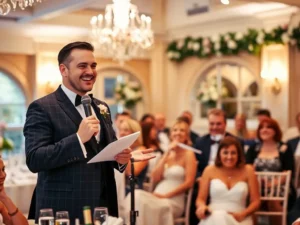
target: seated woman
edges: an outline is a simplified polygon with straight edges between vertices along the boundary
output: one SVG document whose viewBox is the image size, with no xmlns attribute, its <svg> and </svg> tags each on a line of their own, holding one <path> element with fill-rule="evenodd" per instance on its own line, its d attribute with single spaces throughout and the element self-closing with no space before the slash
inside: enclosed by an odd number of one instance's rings
<svg viewBox="0 0 300 225">
<path fill-rule="evenodd" d="M 243 114 L 237 114 L 235 117 L 235 129 L 230 132 L 231 134 L 245 140 L 252 140 L 256 138 L 256 135 L 254 131 L 250 131 L 247 129 L 246 120 L 247 119 L 245 115 Z"/>
<path fill-rule="evenodd" d="M 119 131 L 120 138 L 134 133 L 140 131 L 141 133 L 141 127 L 138 122 L 132 119 L 129 119 L 122 121 Z M 134 173 L 137 179 L 137 187 L 141 189 L 143 189 L 143 183 L 145 179 L 146 175 L 146 168 L 148 164 L 148 161 L 142 161 L 140 162 L 134 162 Z M 138 137 L 138 139 L 129 147 L 134 151 L 142 151 L 146 149 L 143 145 L 142 134 Z M 129 162 L 126 168 L 125 173 L 126 177 L 131 175 L 131 165 Z M 126 185 L 126 195 L 130 190 L 128 179 L 126 179 L 128 185 Z"/>
<path fill-rule="evenodd" d="M 152 172 L 153 180 L 157 185 L 153 193 L 148 192 L 141 190 L 136 190 L 135 193 L 136 208 L 139 212 L 139 216 L 137 218 L 137 225 L 151 225 L 155 224 L 160 225 L 174 225 L 174 218 L 181 216 L 183 212 L 185 203 L 185 194 L 194 184 L 196 172 L 196 160 L 193 152 L 180 148 L 177 143 L 191 144 L 189 137 L 189 125 L 182 121 L 177 121 L 173 126 L 171 130 L 171 143 L 167 152 L 166 152 Z M 130 202 L 130 194 L 126 198 L 127 213 L 129 212 Z"/>
<path fill-rule="evenodd" d="M 249 148 L 246 154 L 246 164 L 253 164 L 256 171 L 282 172 L 289 170 L 294 172 L 294 159 L 293 152 L 289 145 L 284 144 L 281 140 L 282 136 L 281 130 L 278 124 L 275 120 L 270 118 L 266 118 L 260 122 L 259 126 L 257 130 L 257 136 L 260 141 L 254 145 Z M 271 202 L 267 202 L 267 206 L 269 210 L 274 211 L 282 211 L 281 202 L 277 201 L 273 201 Z M 291 207 L 295 201 L 296 195 L 295 190 L 291 181 L 291 188 L 289 194 L 289 206 Z M 276 216 L 270 217 L 272 225 L 281 224 L 281 220 Z M 286 181 L 282 178 L 281 182 L 283 185 Z"/>
<path fill-rule="evenodd" d="M 6 177 L 5 168 L 4 164 L 2 159 L 0 157 L 0 225 L 4 224 L 7 225 L 28 225 L 28 222 L 24 216 L 18 209 L 7 195 L 4 188 L 4 182 Z"/>
<path fill-rule="evenodd" d="M 242 147 L 236 138 L 226 136 L 221 142 L 219 146 L 216 158 L 215 165 L 213 165 L 206 167 L 201 178 L 199 187 L 199 192 L 196 203 L 197 208 L 196 213 L 197 217 L 201 220 L 200 225 L 214 225 L 218 224 L 227 225 L 252 225 L 253 223 L 251 215 L 259 208 L 260 202 L 259 188 L 257 179 L 252 166 L 245 164 Z M 247 207 L 247 201 L 248 195 L 250 198 L 250 202 Z M 209 205 L 206 204 L 209 195 L 210 201 Z"/>
</svg>

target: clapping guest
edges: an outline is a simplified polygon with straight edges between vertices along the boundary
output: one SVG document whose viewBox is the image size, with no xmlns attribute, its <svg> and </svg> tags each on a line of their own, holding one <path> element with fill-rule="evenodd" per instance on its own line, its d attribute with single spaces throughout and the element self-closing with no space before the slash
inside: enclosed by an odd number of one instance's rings
<svg viewBox="0 0 300 225">
<path fill-rule="evenodd" d="M 293 153 L 289 145 L 286 144 L 281 141 L 282 135 L 281 129 L 278 124 L 275 120 L 270 118 L 266 118 L 260 122 L 259 126 L 257 130 L 257 137 L 261 141 L 250 147 L 246 154 L 246 162 L 253 165 L 256 171 L 262 171 L 279 172 L 291 170 L 293 175 L 294 169 L 294 160 Z M 282 206 L 279 201 L 274 201 L 266 203 L 269 210 L 274 211 L 282 211 Z M 289 193 L 289 206 L 293 205 L 295 198 L 295 191 L 292 184 L 291 186 L 291 190 Z M 271 224 L 273 225 L 280 224 L 280 220 L 275 216 L 271 216 Z M 281 182 L 283 185 L 286 181 L 282 178 Z"/>
<path fill-rule="evenodd" d="M 168 150 L 157 165 L 153 171 L 152 174 L 154 182 L 157 183 L 153 193 L 151 193 L 141 190 L 135 190 L 135 201 L 136 207 L 139 211 L 139 215 L 137 218 L 137 225 L 174 225 L 174 218 L 181 216 L 184 210 L 185 194 L 194 184 L 196 171 L 196 160 L 193 152 L 181 148 L 176 144 L 179 143 L 190 144 L 189 135 L 189 125 L 182 121 L 176 121 L 171 130 L 171 143 Z M 126 205 L 129 209 L 130 203 L 130 194 L 126 198 Z"/>
<path fill-rule="evenodd" d="M 190 127 L 190 138 L 194 146 L 194 143 L 195 145 L 197 139 L 199 136 L 196 132 L 192 131 L 191 128 L 193 120 L 193 114 L 189 111 L 188 110 L 184 111 L 181 115 L 181 117 L 183 117 L 187 119 L 188 121 L 188 123 Z"/>
<path fill-rule="evenodd" d="M 2 225 L 2 221 L 5 225 L 28 225 L 28 222 L 24 216 L 18 209 L 12 201 L 7 195 L 5 191 L 4 185 L 5 177 L 6 179 L 5 167 L 2 159 L 0 159 L 0 219 L 0 224 Z"/>
<path fill-rule="evenodd" d="M 166 119 L 164 114 L 160 113 L 156 113 L 155 116 L 155 126 L 157 130 L 157 137 L 160 147 L 164 152 L 167 151 L 169 143 L 170 143 L 169 136 L 169 129 L 170 128 L 166 127 Z"/>
</svg>

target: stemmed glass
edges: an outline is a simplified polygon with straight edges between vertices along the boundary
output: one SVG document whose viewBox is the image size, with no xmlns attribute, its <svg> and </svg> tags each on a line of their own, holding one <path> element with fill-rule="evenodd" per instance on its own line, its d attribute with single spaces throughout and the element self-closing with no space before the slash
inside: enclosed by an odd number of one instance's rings
<svg viewBox="0 0 300 225">
<path fill-rule="evenodd" d="M 54 225 L 54 221 L 53 210 L 51 209 L 42 209 L 40 210 L 39 221 L 39 225 Z"/>
<path fill-rule="evenodd" d="M 94 218 L 93 216 L 94 221 L 94 225 L 99 225 L 108 224 L 108 209 L 105 207 L 96 207 L 94 210 Z"/>
</svg>

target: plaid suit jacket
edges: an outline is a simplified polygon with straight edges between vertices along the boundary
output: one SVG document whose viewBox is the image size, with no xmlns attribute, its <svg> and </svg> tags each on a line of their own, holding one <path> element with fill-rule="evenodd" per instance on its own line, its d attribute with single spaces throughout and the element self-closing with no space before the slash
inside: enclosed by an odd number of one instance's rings
<svg viewBox="0 0 300 225">
<path fill-rule="evenodd" d="M 103 118 L 97 105 L 102 104 L 108 107 L 106 103 L 94 98 L 92 105 L 100 121 L 101 127 L 100 143 L 98 146 L 94 137 L 88 142 L 85 145 L 87 152 L 87 158 L 84 157 L 79 141 L 76 134 L 82 119 L 79 113 L 72 103 L 60 87 L 56 91 L 46 96 L 31 103 L 28 109 L 24 128 L 26 159 L 27 165 L 31 171 L 38 174 L 38 179 L 36 189 L 32 201 L 32 206 L 34 206 L 35 218 L 37 222 L 39 214 L 39 210 L 45 208 L 52 208 L 54 212 L 68 210 L 71 224 L 74 223 L 75 218 L 80 218 L 81 223 L 83 223 L 83 206 L 91 206 L 91 210 L 95 207 L 102 206 L 108 207 L 110 216 L 118 216 L 117 198 L 115 181 L 113 168 L 118 168 L 117 162 L 109 162 L 90 164 L 86 163 L 108 144 L 116 140 L 115 133 L 112 127 L 112 123 L 110 115 Z"/>
</svg>

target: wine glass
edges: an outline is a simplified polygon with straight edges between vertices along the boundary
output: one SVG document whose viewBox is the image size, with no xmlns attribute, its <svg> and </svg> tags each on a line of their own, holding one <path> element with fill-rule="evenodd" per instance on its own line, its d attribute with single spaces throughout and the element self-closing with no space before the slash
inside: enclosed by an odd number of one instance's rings
<svg viewBox="0 0 300 225">
<path fill-rule="evenodd" d="M 55 225 L 68 225 L 70 224 L 68 211 L 57 211 L 56 214 L 56 218 Z"/>
<path fill-rule="evenodd" d="M 39 221 L 39 225 L 54 225 L 54 221 L 53 210 L 51 209 L 42 209 L 40 210 Z"/>
<path fill-rule="evenodd" d="M 94 218 L 93 216 L 94 221 L 94 225 L 103 225 L 108 224 L 108 209 L 105 207 L 96 207 L 94 210 Z"/>
</svg>

